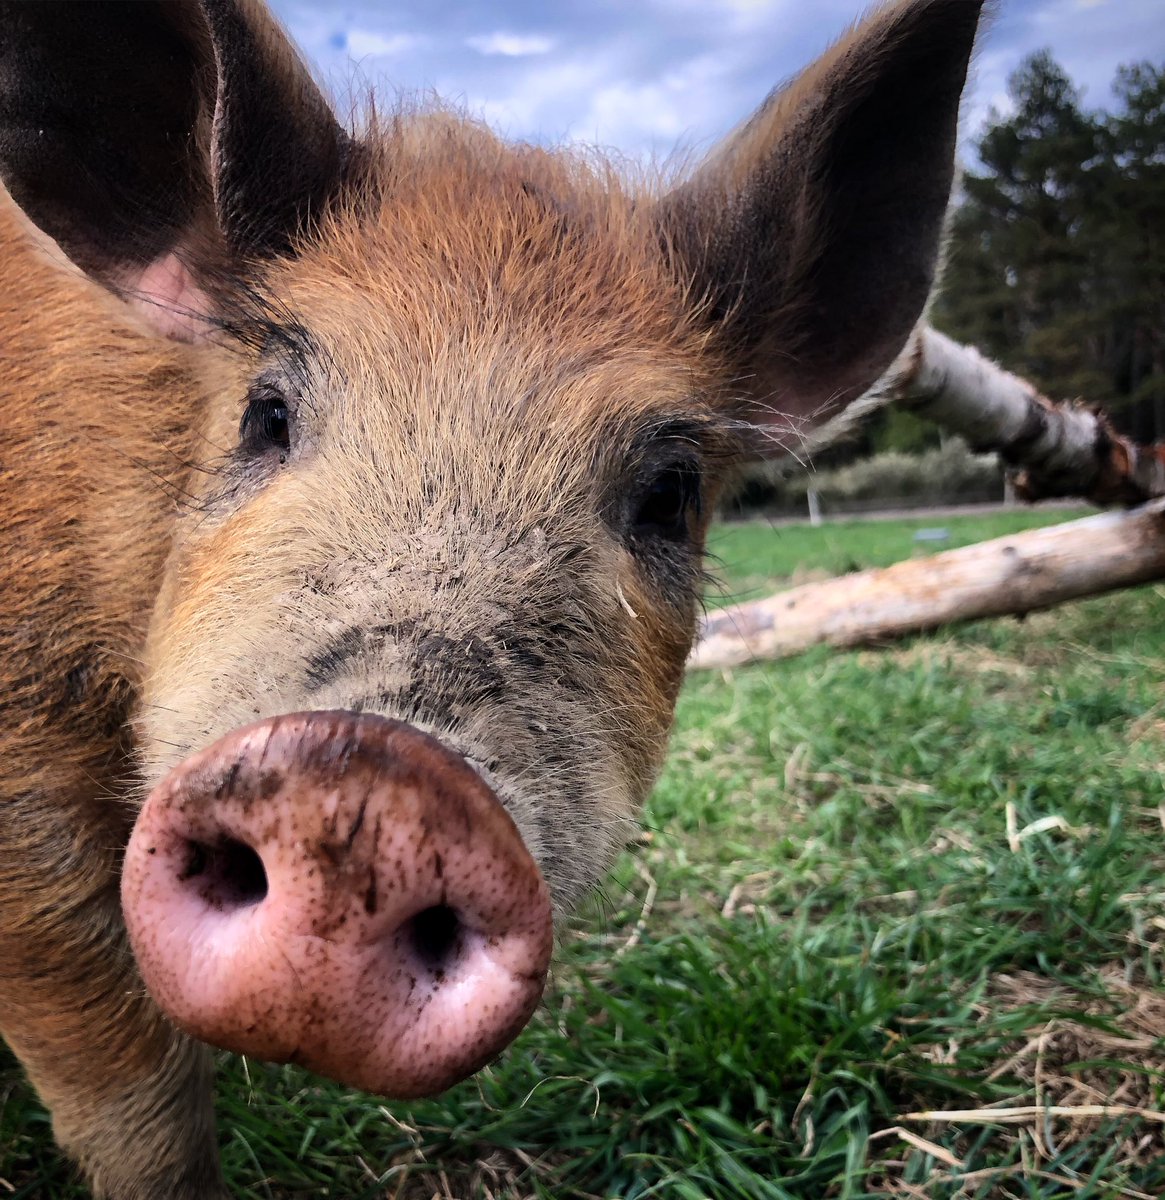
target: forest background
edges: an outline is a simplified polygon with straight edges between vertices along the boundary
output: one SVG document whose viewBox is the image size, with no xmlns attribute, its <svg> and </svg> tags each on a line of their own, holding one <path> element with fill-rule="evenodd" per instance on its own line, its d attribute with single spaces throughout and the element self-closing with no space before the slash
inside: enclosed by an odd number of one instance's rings
<svg viewBox="0 0 1165 1200">
<path fill-rule="evenodd" d="M 951 226 L 946 272 L 929 319 L 944 333 L 976 347 L 1057 400 L 1078 400 L 1109 412 L 1118 428 L 1143 443 L 1165 441 L 1165 63 L 1140 62 L 1119 67 L 1108 109 L 1088 109 L 1078 88 L 1048 51 L 1028 57 L 1009 80 L 1010 112 L 992 112 L 965 171 Z M 814 488 L 834 510 L 904 504 L 937 504 L 1002 498 L 1002 472 L 996 461 L 971 455 L 933 425 L 899 409 L 886 408 L 837 448 L 815 456 L 812 473 L 789 461 L 750 478 L 732 506 L 737 515 L 757 509 L 803 511 L 806 488 Z"/>
</svg>

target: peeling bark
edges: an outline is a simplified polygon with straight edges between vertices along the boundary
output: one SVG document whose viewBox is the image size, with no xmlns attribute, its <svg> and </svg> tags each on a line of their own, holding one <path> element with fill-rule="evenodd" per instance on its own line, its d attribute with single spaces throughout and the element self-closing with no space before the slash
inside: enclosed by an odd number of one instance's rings
<svg viewBox="0 0 1165 1200">
<path fill-rule="evenodd" d="M 964 437 L 977 452 L 997 451 L 1012 470 L 1012 481 L 1020 497 L 1028 501 L 1065 496 L 1081 497 L 1103 506 L 1133 506 L 1165 494 L 1165 443 L 1143 448 L 1116 432 L 1102 411 L 1079 404 L 1056 404 L 1025 381 L 1009 373 L 970 347 L 961 345 L 925 325 L 920 325 L 897 363 L 878 390 L 889 402 L 920 415 Z"/>
<path fill-rule="evenodd" d="M 1165 578 L 1165 502 L 1162 498 L 1131 512 L 1106 513 L 1065 524 L 1026 532 L 790 590 L 708 614 L 688 665 L 690 669 L 730 667 L 754 660 L 791 656 L 817 644 L 845 647 L 875 644 L 966 620 L 1043 610 L 1067 601 Z"/>
</svg>

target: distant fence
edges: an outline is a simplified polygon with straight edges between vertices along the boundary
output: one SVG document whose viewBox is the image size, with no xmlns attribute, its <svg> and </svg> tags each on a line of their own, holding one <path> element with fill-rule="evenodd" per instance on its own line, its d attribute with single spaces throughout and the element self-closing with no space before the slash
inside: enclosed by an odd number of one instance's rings
<svg viewBox="0 0 1165 1200">
<path fill-rule="evenodd" d="M 721 505 L 721 515 L 729 520 L 757 516 L 790 518 L 809 517 L 809 492 L 816 493 L 816 509 L 824 516 L 867 513 L 885 509 L 919 509 L 1003 502 L 1007 497 L 1003 471 L 996 456 L 973 454 L 960 439 L 950 438 L 945 446 L 918 455 L 888 452 L 827 470 L 790 472 L 785 463 L 763 464 L 751 467 Z"/>
<path fill-rule="evenodd" d="M 720 518 L 730 521 L 763 518 L 782 520 L 812 519 L 814 506 L 823 519 L 888 511 L 924 511 L 929 509 L 981 505 L 995 505 L 1011 501 L 1001 480 L 999 486 L 958 492 L 943 491 L 859 498 L 840 498 L 816 493 L 816 506 L 811 504 L 808 491 L 795 498 L 785 495 L 777 501 L 755 502 L 730 500 L 721 506 Z"/>
</svg>

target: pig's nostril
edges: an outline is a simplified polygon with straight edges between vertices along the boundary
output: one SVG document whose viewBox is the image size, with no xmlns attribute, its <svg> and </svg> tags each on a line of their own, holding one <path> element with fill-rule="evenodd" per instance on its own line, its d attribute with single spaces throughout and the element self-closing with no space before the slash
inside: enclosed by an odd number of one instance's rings
<svg viewBox="0 0 1165 1200">
<path fill-rule="evenodd" d="M 255 904 L 263 900 L 268 892 L 268 880 L 261 858 L 253 848 L 238 840 L 225 837 L 213 843 L 188 842 L 186 863 L 178 879 L 195 887 L 207 903 L 218 909 L 239 908 Z"/>
<path fill-rule="evenodd" d="M 418 960 L 435 975 L 453 965 L 460 953 L 463 939 L 462 923 L 455 910 L 445 905 L 437 905 L 423 910 L 413 917 L 406 928 L 405 932 Z"/>
</svg>

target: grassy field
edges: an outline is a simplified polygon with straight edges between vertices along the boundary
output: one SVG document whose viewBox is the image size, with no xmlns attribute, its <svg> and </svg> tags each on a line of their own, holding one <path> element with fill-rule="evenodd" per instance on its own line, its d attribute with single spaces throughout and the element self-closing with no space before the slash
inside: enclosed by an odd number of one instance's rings
<svg viewBox="0 0 1165 1200">
<path fill-rule="evenodd" d="M 798 1198 L 1156 1198 L 1165 1194 L 1165 691 L 1165 588 L 1149 587 L 1027 618 L 983 623 L 876 652 L 827 653 L 691 679 L 681 702 L 672 756 L 646 816 L 646 833 L 563 943 L 545 1008 L 501 1062 L 434 1102 L 384 1105 L 290 1070 L 224 1061 L 219 1102 L 224 1159 L 240 1198 L 381 1198 Z M 754 525 L 719 530 L 712 549 L 722 599 L 763 593 L 788 581 L 909 557 L 918 525 L 945 525 L 956 545 L 1064 516 L 1025 514 L 773 529 Z M 0 1060 L 0 1196 L 62 1198 L 80 1195 L 48 1145 L 46 1119 L 10 1064 Z"/>
</svg>

